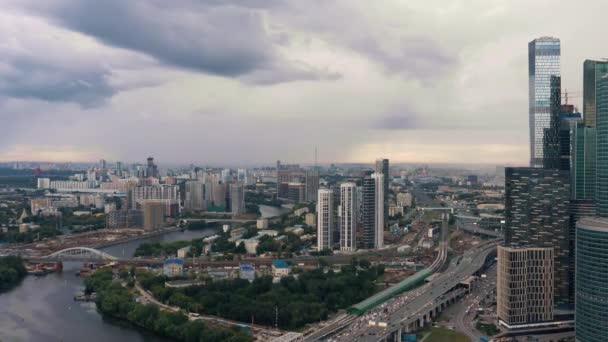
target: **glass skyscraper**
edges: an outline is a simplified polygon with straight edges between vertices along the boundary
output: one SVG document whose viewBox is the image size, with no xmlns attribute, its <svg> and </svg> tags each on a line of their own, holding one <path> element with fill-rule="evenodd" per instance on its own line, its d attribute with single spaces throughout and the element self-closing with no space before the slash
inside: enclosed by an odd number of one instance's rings
<svg viewBox="0 0 608 342">
<path fill-rule="evenodd" d="M 597 103 L 596 149 L 596 188 L 595 197 L 597 205 L 598 216 L 604 217 L 608 217 L 608 76 L 605 76 L 597 82 L 597 87 L 596 91 Z"/>
<path fill-rule="evenodd" d="M 549 37 L 542 37 L 529 42 L 529 117 L 530 139 L 530 167 L 543 167 L 545 129 L 550 128 L 551 108 L 551 76 L 560 76 L 560 39 Z"/>
<path fill-rule="evenodd" d="M 608 340 L 607 324 L 608 320 L 608 220 L 604 218 L 583 218 L 577 222 L 576 245 L 576 278 L 575 320 L 576 342 L 604 342 Z"/>
<path fill-rule="evenodd" d="M 597 99 L 596 92 L 597 94 L 597 84 L 603 76 L 608 75 L 608 61 L 603 61 L 585 60 L 583 74 L 584 79 L 583 82 L 583 109 L 585 126 L 590 127 L 596 127 Z"/>
</svg>

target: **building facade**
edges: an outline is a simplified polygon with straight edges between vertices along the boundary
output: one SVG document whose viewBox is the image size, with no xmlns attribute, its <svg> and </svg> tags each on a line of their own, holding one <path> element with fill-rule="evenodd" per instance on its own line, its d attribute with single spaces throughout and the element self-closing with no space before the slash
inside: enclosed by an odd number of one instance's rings
<svg viewBox="0 0 608 342">
<path fill-rule="evenodd" d="M 316 200 L 317 195 L 319 187 L 320 174 L 318 170 L 308 170 L 305 175 L 305 202 L 312 202 Z"/>
<path fill-rule="evenodd" d="M 505 190 L 505 243 L 510 246 L 554 248 L 555 280 L 555 304 L 561 308 L 571 307 L 573 303 L 573 286 L 571 282 L 574 262 L 574 258 L 571 248 L 572 244 L 570 230 L 570 186 L 569 173 L 565 171 L 535 168 L 516 168 L 510 167 L 505 170 L 506 177 Z"/>
<path fill-rule="evenodd" d="M 600 79 L 608 74 L 608 61 L 603 61 L 585 60 L 583 66 L 583 103 L 584 123 L 586 127 L 596 127 L 597 102 L 596 101 L 597 83 Z"/>
<path fill-rule="evenodd" d="M 553 248 L 527 247 L 498 246 L 497 285 L 497 314 L 500 324 L 508 328 L 524 327 L 529 324 L 533 324 L 552 321 L 554 316 L 554 259 Z"/>
<path fill-rule="evenodd" d="M 317 208 L 317 247 L 318 251 L 331 250 L 333 245 L 332 236 L 332 232 L 334 224 L 333 197 L 333 192 L 328 189 L 318 189 Z"/>
<path fill-rule="evenodd" d="M 206 211 L 205 192 L 205 187 L 203 182 L 195 181 L 189 181 L 185 183 L 185 190 L 184 209 L 187 211 Z"/>
<path fill-rule="evenodd" d="M 608 217 L 608 76 L 605 76 L 597 82 L 596 102 L 597 102 L 597 114 L 596 119 L 597 123 L 596 130 L 596 159 L 596 187 L 595 198 L 597 206 L 597 210 L 598 216 Z"/>
<path fill-rule="evenodd" d="M 530 42 L 528 46 L 529 64 L 529 117 L 530 139 L 530 154 L 531 158 L 530 163 L 530 167 L 542 167 L 544 154 L 544 139 L 545 129 L 550 127 L 550 116 L 551 76 L 560 76 L 560 55 L 561 51 L 559 39 L 550 37 L 541 37 Z"/>
<path fill-rule="evenodd" d="M 143 226 L 145 230 L 157 230 L 163 227 L 165 212 L 164 214 L 165 207 L 163 202 L 155 200 L 147 200 L 143 202 Z"/>
<path fill-rule="evenodd" d="M 362 191 L 361 219 L 363 228 L 362 244 L 363 248 L 371 249 L 383 247 L 384 221 L 384 178 L 383 174 L 375 173 L 364 177 Z"/>
<path fill-rule="evenodd" d="M 244 214 L 246 210 L 245 207 L 245 193 L 243 183 L 231 183 L 230 186 L 230 193 L 231 211 L 233 215 L 239 215 Z"/>
<path fill-rule="evenodd" d="M 388 190 L 390 177 L 389 172 L 389 159 L 377 159 L 375 163 L 375 174 L 383 174 L 383 183 L 382 181 L 383 189 L 383 202 L 384 202 L 383 206 L 384 214 L 383 222 L 387 222 L 388 218 Z"/>
<path fill-rule="evenodd" d="M 575 320 L 576 342 L 599 342 L 608 340 L 608 218 L 583 218 L 577 222 L 576 245 L 576 293 Z"/>
<path fill-rule="evenodd" d="M 355 183 L 343 183 L 340 187 L 341 200 L 340 211 L 340 249 L 343 251 L 354 251 L 356 248 L 356 233 L 358 218 L 357 188 Z"/>
</svg>

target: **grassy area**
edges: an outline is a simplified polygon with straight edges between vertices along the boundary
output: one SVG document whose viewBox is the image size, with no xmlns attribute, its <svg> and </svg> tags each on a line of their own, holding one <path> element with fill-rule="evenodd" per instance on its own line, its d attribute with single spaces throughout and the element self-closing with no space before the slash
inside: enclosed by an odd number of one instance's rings
<svg viewBox="0 0 608 342">
<path fill-rule="evenodd" d="M 437 328 L 433 327 L 433 328 L 422 330 L 421 335 L 427 337 L 423 340 L 426 342 L 470 342 L 469 338 L 463 334 L 449 329 L 443 328 Z"/>
<path fill-rule="evenodd" d="M 499 333 L 499 331 L 497 327 L 493 324 L 479 322 L 476 324 L 476 328 L 481 332 L 488 336 L 493 336 Z"/>
</svg>

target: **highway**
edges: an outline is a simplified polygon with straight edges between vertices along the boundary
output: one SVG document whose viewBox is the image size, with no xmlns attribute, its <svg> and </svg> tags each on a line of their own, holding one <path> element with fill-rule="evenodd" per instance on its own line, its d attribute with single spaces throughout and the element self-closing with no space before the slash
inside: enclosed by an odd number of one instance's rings
<svg viewBox="0 0 608 342">
<path fill-rule="evenodd" d="M 455 258 L 446 271 L 442 273 L 426 285 L 398 296 L 355 320 L 341 333 L 328 339 L 328 341 L 361 341 L 372 342 L 379 341 L 389 336 L 401 326 L 419 319 L 418 315 L 432 310 L 440 297 L 479 270 L 485 262 L 488 255 L 495 250 L 496 241 L 492 241 L 469 251 L 465 252 L 462 258 Z M 388 327 L 369 326 L 369 321 L 386 323 Z"/>
</svg>

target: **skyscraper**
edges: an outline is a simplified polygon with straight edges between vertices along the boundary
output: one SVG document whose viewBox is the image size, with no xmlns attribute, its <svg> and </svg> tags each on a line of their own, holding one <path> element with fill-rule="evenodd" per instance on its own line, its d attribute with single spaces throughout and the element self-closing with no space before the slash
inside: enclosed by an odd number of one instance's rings
<svg viewBox="0 0 608 342">
<path fill-rule="evenodd" d="M 231 183 L 230 186 L 230 195 L 231 211 L 233 215 L 239 215 L 245 213 L 245 206 L 244 187 L 242 183 Z"/>
<path fill-rule="evenodd" d="M 560 39 L 549 37 L 541 37 L 530 42 L 528 47 L 529 59 L 529 117 L 530 139 L 530 167 L 542 167 L 544 154 L 544 139 L 545 129 L 550 127 L 550 116 L 551 76 L 560 76 Z"/>
<path fill-rule="evenodd" d="M 549 126 L 544 129 L 543 144 L 543 167 L 549 169 L 559 169 L 561 164 L 560 136 L 561 120 L 561 76 L 550 76 L 550 118 Z"/>
<path fill-rule="evenodd" d="M 576 341 L 583 342 L 602 342 L 608 340 L 607 322 L 608 318 L 608 218 L 583 218 L 577 222 L 576 245 L 576 294 L 575 321 Z"/>
<path fill-rule="evenodd" d="M 340 213 L 340 249 L 343 251 L 352 251 L 356 249 L 356 231 L 358 219 L 357 188 L 355 183 L 349 183 L 351 182 L 341 184 L 340 189 L 341 198 Z"/>
<path fill-rule="evenodd" d="M 150 177 L 157 178 L 159 177 L 157 165 L 154 162 L 154 158 L 152 157 L 148 157 L 147 160 L 146 170 L 145 173 L 145 177 Z"/>
<path fill-rule="evenodd" d="M 596 101 L 597 83 L 603 76 L 608 75 L 608 61 L 603 61 L 585 60 L 583 67 L 583 109 L 585 126 L 590 127 L 596 127 L 596 117 L 597 105 Z"/>
<path fill-rule="evenodd" d="M 320 174 L 318 170 L 307 170 L 305 176 L 305 202 L 312 202 L 316 200 L 316 196 L 319 188 L 319 182 Z"/>
<path fill-rule="evenodd" d="M 334 223 L 333 200 L 333 192 L 328 189 L 318 189 L 317 210 L 317 247 L 318 251 L 331 250 L 333 245 L 332 236 L 332 232 Z"/>
<path fill-rule="evenodd" d="M 363 247 L 368 249 L 379 248 L 383 247 L 384 219 L 384 178 L 383 174 L 375 173 L 367 176 L 363 179 L 362 198 L 362 213 L 363 235 L 362 243 Z"/>
<path fill-rule="evenodd" d="M 375 163 L 375 170 L 376 174 L 383 174 L 383 189 L 384 215 L 383 222 L 387 222 L 388 218 L 388 196 L 389 178 L 390 180 L 389 171 L 389 159 L 377 159 Z"/>
<path fill-rule="evenodd" d="M 164 210 L 165 206 L 163 202 L 156 200 L 145 200 L 143 203 L 143 224 L 145 230 L 156 230 L 162 228 L 164 221 L 164 217 L 165 215 Z"/>
<path fill-rule="evenodd" d="M 598 216 L 604 217 L 608 217 L 608 75 L 603 77 L 597 82 L 596 101 L 597 105 L 596 120 L 597 124 L 596 129 L 596 159 L 596 188 L 595 197 L 597 206 Z"/>
<path fill-rule="evenodd" d="M 571 276 L 573 261 L 571 246 L 570 221 L 570 186 L 569 173 L 565 171 L 535 168 L 514 168 L 510 167 L 505 170 L 506 177 L 505 192 L 505 246 L 514 247 L 545 247 L 554 249 L 555 263 L 555 306 L 566 308 L 572 304 Z"/>
<path fill-rule="evenodd" d="M 184 206 L 186 211 L 202 211 L 206 210 L 205 195 L 205 188 L 204 183 L 197 181 L 189 181 L 185 183 L 185 195 Z"/>
</svg>

